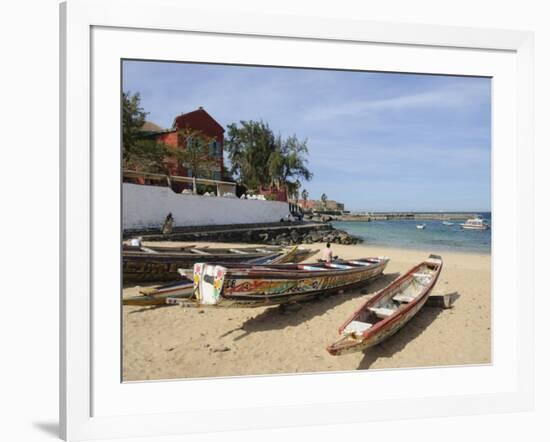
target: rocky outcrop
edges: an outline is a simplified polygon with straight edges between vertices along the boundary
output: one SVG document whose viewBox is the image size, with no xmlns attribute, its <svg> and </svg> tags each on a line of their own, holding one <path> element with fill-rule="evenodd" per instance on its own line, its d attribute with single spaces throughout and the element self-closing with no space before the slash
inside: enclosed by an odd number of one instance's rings
<svg viewBox="0 0 550 442">
<path fill-rule="evenodd" d="M 307 232 L 292 230 L 289 232 L 283 232 L 271 237 L 263 238 L 263 242 L 268 244 L 277 245 L 313 244 L 314 243 L 325 243 L 329 242 L 339 244 L 356 244 L 362 242 L 362 239 L 349 234 L 342 230 L 335 229 L 328 223 L 329 228 L 322 230 L 314 230 Z"/>
<path fill-rule="evenodd" d="M 213 229 L 208 227 L 187 229 L 177 228 L 170 235 L 165 235 L 149 232 L 125 232 L 125 237 L 140 235 L 144 241 L 164 241 L 168 240 L 179 241 L 206 241 L 221 242 L 281 245 L 285 246 L 289 245 L 323 243 L 329 242 L 339 244 L 356 244 L 362 242 L 360 238 L 353 236 L 342 230 L 337 230 L 329 223 L 315 223 L 274 223 L 263 225 L 257 224 L 249 227 L 237 226 L 227 226 Z"/>
</svg>

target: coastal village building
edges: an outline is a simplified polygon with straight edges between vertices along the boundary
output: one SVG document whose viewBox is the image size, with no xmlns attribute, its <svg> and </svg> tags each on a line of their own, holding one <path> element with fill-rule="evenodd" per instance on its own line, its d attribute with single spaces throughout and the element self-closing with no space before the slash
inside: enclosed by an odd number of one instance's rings
<svg viewBox="0 0 550 442">
<path fill-rule="evenodd" d="M 164 142 L 169 148 L 185 150 L 187 146 L 188 140 L 183 137 L 178 136 L 178 132 L 183 129 L 188 129 L 194 131 L 198 131 L 208 138 L 213 140 L 209 143 L 208 150 L 208 158 L 210 173 L 199 177 L 208 179 L 221 180 L 223 175 L 223 156 L 224 128 L 205 110 L 201 106 L 196 110 L 178 115 L 174 120 L 171 128 L 164 130 L 154 123 L 146 122 L 142 128 L 145 137 L 153 137 L 159 142 Z M 172 175 L 192 177 L 192 173 L 184 164 L 178 163 L 176 159 L 168 157 L 165 161 Z"/>
<path fill-rule="evenodd" d="M 185 129 L 199 132 L 209 139 L 213 139 L 208 146 L 208 155 L 209 173 L 196 177 L 220 181 L 224 179 L 223 175 L 224 163 L 223 157 L 224 141 L 224 129 L 204 108 L 200 107 L 193 111 L 176 116 L 170 129 L 163 129 L 152 122 L 146 121 L 142 127 L 143 137 L 154 138 L 157 142 L 162 142 L 171 148 L 185 150 L 189 140 L 177 135 L 179 131 Z M 183 163 L 179 163 L 175 157 L 169 157 L 164 160 L 172 176 L 192 177 L 192 172 Z M 268 199 L 276 201 L 287 202 L 287 190 L 284 186 L 280 188 L 273 187 L 265 189 L 256 189 L 257 193 L 263 195 Z M 173 191 L 180 192 L 186 188 L 192 187 L 191 185 L 179 183 L 172 183 Z"/>
<path fill-rule="evenodd" d="M 297 201 L 297 202 L 300 207 L 305 210 L 318 211 L 337 211 L 344 212 L 345 208 L 344 204 L 333 200 L 326 200 L 326 209 L 321 200 L 305 200 L 301 199 Z"/>
</svg>

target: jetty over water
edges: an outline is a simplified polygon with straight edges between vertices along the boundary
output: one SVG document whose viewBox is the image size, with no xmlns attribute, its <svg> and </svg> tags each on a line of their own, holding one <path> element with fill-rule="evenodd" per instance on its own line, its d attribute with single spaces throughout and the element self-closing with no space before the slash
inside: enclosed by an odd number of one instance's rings
<svg viewBox="0 0 550 442">
<path fill-rule="evenodd" d="M 371 213 L 357 214 L 345 214 L 338 216 L 332 218 L 341 221 L 375 221 L 398 220 L 410 220 L 427 221 L 432 220 L 436 221 L 455 220 L 463 220 L 476 217 L 478 214 L 470 212 L 388 212 L 369 212 Z"/>
</svg>

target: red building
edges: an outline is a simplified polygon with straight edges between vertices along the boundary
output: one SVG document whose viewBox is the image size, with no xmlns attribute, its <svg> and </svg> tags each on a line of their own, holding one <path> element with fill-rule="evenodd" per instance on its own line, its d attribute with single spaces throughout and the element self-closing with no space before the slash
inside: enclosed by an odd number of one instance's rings
<svg viewBox="0 0 550 442">
<path fill-rule="evenodd" d="M 224 128 L 207 112 L 201 106 L 197 110 L 179 115 L 175 118 L 171 129 L 161 131 L 151 132 L 149 136 L 154 136 L 157 141 L 165 143 L 169 148 L 185 150 L 187 146 L 188 139 L 179 135 L 179 131 L 186 129 L 194 132 L 198 132 L 207 139 L 209 140 L 207 161 L 210 173 L 199 177 L 209 179 L 221 180 L 223 175 L 223 156 Z M 175 157 L 170 157 L 165 160 L 172 175 L 185 176 L 192 176 L 191 171 L 183 164 L 178 162 Z"/>
</svg>

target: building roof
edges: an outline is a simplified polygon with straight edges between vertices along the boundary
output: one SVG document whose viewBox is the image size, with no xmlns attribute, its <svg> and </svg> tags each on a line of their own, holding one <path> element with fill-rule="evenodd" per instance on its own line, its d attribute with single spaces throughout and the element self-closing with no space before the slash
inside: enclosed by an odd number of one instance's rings
<svg viewBox="0 0 550 442">
<path fill-rule="evenodd" d="M 172 129 L 181 129 L 185 127 L 189 127 L 194 128 L 200 126 L 200 121 L 207 120 L 211 129 L 217 132 L 223 133 L 225 130 L 208 112 L 201 107 L 193 111 L 181 114 L 176 117 L 175 118 L 172 125 Z"/>
<path fill-rule="evenodd" d="M 164 129 L 158 125 L 150 121 L 145 121 L 145 122 L 141 128 L 140 129 L 141 131 L 146 132 L 159 132 L 164 131 Z"/>
</svg>

